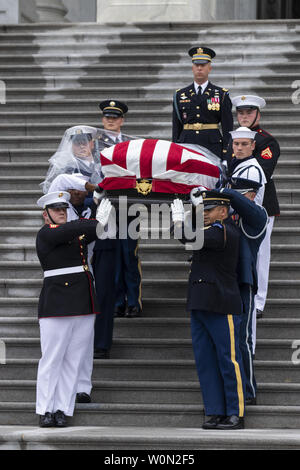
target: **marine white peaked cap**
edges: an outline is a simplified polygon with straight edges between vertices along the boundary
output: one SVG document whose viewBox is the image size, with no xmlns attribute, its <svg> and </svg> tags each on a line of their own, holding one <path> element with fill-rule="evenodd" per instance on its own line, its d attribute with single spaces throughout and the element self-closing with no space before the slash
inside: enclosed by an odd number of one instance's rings
<svg viewBox="0 0 300 470">
<path fill-rule="evenodd" d="M 70 195 L 68 192 L 62 191 L 55 191 L 57 192 L 52 192 L 48 193 L 40 198 L 37 202 L 38 206 L 44 209 L 49 206 L 64 205 L 64 204 L 69 205 Z"/>
<path fill-rule="evenodd" d="M 266 106 L 266 101 L 262 98 L 258 96 L 252 95 L 241 95 L 239 96 L 233 97 L 231 100 L 233 105 L 237 108 L 249 108 L 254 107 L 260 109 Z"/>
</svg>

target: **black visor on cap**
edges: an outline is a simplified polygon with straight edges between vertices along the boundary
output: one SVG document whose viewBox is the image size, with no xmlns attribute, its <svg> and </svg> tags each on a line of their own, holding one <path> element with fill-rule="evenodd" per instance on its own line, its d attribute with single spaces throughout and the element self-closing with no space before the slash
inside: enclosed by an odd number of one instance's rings
<svg viewBox="0 0 300 470">
<path fill-rule="evenodd" d="M 214 202 L 210 203 L 204 204 L 204 210 L 209 210 L 213 209 L 221 204 L 213 203 Z"/>
<path fill-rule="evenodd" d="M 46 206 L 47 209 L 60 208 L 68 208 L 69 206 L 69 204 L 64 202 L 58 202 L 56 203 L 50 204 Z"/>
<path fill-rule="evenodd" d="M 87 142 L 92 140 L 92 135 L 90 134 L 76 134 L 71 137 L 72 143 L 74 143 L 78 144 L 83 143 L 83 144 Z"/>
<path fill-rule="evenodd" d="M 105 111 L 104 109 L 103 114 L 103 116 L 108 117 L 113 117 L 118 118 L 123 116 L 123 113 L 117 110 L 109 110 Z"/>
<path fill-rule="evenodd" d="M 204 201 L 204 210 L 209 210 L 219 206 L 222 206 L 229 207 L 229 202 L 223 201 Z"/>
<path fill-rule="evenodd" d="M 231 189 L 234 189 L 244 193 L 247 192 L 258 192 L 258 191 L 262 185 L 258 182 L 244 178 L 238 178 L 232 177 L 230 180 Z"/>
<path fill-rule="evenodd" d="M 236 108 L 237 110 L 244 109 L 259 110 L 259 107 L 254 105 L 240 105 L 242 106 L 237 106 Z"/>
</svg>

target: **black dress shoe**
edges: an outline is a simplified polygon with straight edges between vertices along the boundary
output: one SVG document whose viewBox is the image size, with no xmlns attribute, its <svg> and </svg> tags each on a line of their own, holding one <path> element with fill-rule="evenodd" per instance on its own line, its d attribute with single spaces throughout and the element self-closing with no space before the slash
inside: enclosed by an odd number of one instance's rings
<svg viewBox="0 0 300 470">
<path fill-rule="evenodd" d="M 253 398 L 249 398 L 245 400 L 245 405 L 256 405 L 256 397 L 251 397 Z"/>
<path fill-rule="evenodd" d="M 244 429 L 244 419 L 243 417 L 239 417 L 235 415 L 233 415 L 227 417 L 219 423 L 216 427 L 216 429 L 223 430 L 225 430 Z"/>
<path fill-rule="evenodd" d="M 90 395 L 84 392 L 81 392 L 76 394 L 76 402 L 79 403 L 90 403 L 91 401 L 91 399 Z"/>
<path fill-rule="evenodd" d="M 58 427 L 66 427 L 67 425 L 67 418 L 65 414 L 60 410 L 57 410 L 54 414 L 55 426 Z"/>
<path fill-rule="evenodd" d="M 94 359 L 109 359 L 110 355 L 110 351 L 107 349 L 95 349 L 94 354 Z"/>
<path fill-rule="evenodd" d="M 42 427 L 51 427 L 55 426 L 55 423 L 53 414 L 49 412 L 46 412 L 45 415 L 41 415 L 39 419 L 39 426 Z"/>
<path fill-rule="evenodd" d="M 211 415 L 208 420 L 205 421 L 202 426 L 203 429 L 216 429 L 217 425 L 223 420 L 224 420 L 225 416 L 221 415 Z"/>
<path fill-rule="evenodd" d="M 127 318 L 139 317 L 141 314 L 141 309 L 139 307 L 133 306 L 129 306 L 125 316 Z"/>
<path fill-rule="evenodd" d="M 263 311 L 262 311 L 258 309 L 256 309 L 256 317 L 257 319 L 261 319 L 263 316 Z"/>
<path fill-rule="evenodd" d="M 114 317 L 124 317 L 125 315 L 125 307 L 120 306 L 117 306 L 116 308 L 115 306 Z"/>
</svg>

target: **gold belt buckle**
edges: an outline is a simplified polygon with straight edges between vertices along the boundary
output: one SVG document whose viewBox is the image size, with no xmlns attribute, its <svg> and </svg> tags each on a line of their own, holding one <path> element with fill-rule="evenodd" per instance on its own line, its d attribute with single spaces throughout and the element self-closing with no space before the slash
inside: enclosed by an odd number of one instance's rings
<svg viewBox="0 0 300 470">
<path fill-rule="evenodd" d="M 203 124 L 201 123 L 196 123 L 195 122 L 194 127 L 196 130 L 201 130 L 203 126 Z"/>
</svg>

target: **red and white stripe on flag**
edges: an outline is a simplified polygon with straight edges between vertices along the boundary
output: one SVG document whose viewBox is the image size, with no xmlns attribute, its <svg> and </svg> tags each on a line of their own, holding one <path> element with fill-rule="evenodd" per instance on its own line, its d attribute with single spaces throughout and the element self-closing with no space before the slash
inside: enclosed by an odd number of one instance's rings
<svg viewBox="0 0 300 470">
<path fill-rule="evenodd" d="M 100 185 L 104 189 L 118 189 L 135 188 L 137 179 L 152 179 L 152 191 L 172 193 L 174 192 L 187 193 L 194 187 L 203 186 L 208 189 L 215 188 L 217 181 L 219 180 L 220 172 L 219 168 L 206 157 L 204 153 L 194 151 L 177 144 L 167 141 L 156 139 L 138 139 L 120 143 L 102 150 L 100 157 L 104 178 Z"/>
</svg>

